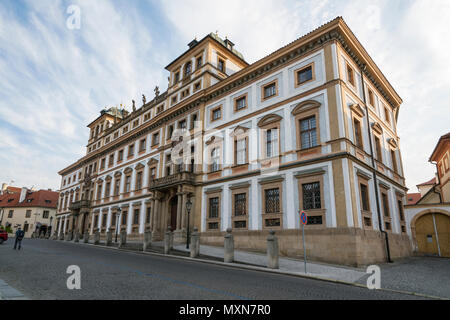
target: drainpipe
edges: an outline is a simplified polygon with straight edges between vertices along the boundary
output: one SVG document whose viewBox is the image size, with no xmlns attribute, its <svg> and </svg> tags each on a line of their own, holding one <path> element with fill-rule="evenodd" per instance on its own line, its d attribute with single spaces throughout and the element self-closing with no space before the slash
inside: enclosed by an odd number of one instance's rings
<svg viewBox="0 0 450 320">
<path fill-rule="evenodd" d="M 384 233 L 386 246 L 387 262 L 392 263 L 393 261 L 391 260 L 389 243 L 388 234 L 385 230 L 383 230 L 380 211 L 380 207 L 378 185 L 378 181 L 376 173 L 375 161 L 373 151 L 372 137 L 370 124 L 369 117 L 369 113 L 366 100 L 365 88 L 364 79 L 364 72 L 366 68 L 366 66 L 364 63 L 362 68 L 360 68 L 362 82 L 363 100 L 366 112 L 366 120 L 368 129 L 371 159 L 373 171 L 373 176 L 375 187 L 376 200 L 379 229 L 383 235 Z"/>
<path fill-rule="evenodd" d="M 437 174 L 436 173 L 437 181 L 437 182 L 435 186 L 433 186 L 434 192 L 438 194 L 439 196 L 440 202 L 442 205 L 443 201 L 443 200 L 441 192 L 436 192 L 436 185 L 440 186 L 441 182 L 440 181 L 439 172 L 438 163 L 436 162 L 430 161 L 430 163 L 434 164 L 436 166 L 436 170 Z"/>
</svg>

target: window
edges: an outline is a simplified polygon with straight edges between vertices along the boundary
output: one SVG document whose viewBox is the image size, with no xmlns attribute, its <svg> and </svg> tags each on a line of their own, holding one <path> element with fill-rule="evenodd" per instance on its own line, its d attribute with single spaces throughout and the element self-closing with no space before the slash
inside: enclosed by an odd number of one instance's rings
<svg viewBox="0 0 450 320">
<path fill-rule="evenodd" d="M 303 210 L 321 209 L 321 197 L 320 184 L 319 182 L 316 182 L 312 183 L 302 184 L 303 198 Z"/>
<path fill-rule="evenodd" d="M 192 70 L 192 65 L 191 61 L 190 61 L 186 63 L 184 70 L 184 77 L 185 77 L 189 76 Z"/>
<path fill-rule="evenodd" d="M 360 186 L 360 190 L 362 206 L 363 211 L 370 211 L 369 201 L 368 190 L 367 185 L 361 183 Z"/>
<path fill-rule="evenodd" d="M 153 139 L 152 144 L 153 146 L 159 144 L 159 132 L 157 132 L 153 134 Z"/>
<path fill-rule="evenodd" d="M 278 130 L 277 128 L 273 128 L 266 131 L 266 157 L 268 158 L 278 156 Z"/>
<path fill-rule="evenodd" d="M 116 222 L 118 221 L 116 221 L 118 213 L 114 212 L 116 213 L 112 213 L 111 218 L 111 228 L 114 228 L 114 230 L 116 226 Z"/>
<path fill-rule="evenodd" d="M 99 219 L 98 215 L 95 215 L 94 220 L 94 228 L 97 228 Z"/>
<path fill-rule="evenodd" d="M 218 61 L 218 67 L 219 71 L 223 72 L 224 74 L 225 72 L 225 61 L 223 59 L 219 58 Z"/>
<path fill-rule="evenodd" d="M 263 85 L 262 91 L 263 89 L 263 99 L 261 100 L 264 100 L 277 95 L 277 81 L 273 82 L 264 86 Z"/>
<path fill-rule="evenodd" d="M 125 181 L 125 193 L 127 193 L 131 191 L 131 175 L 127 175 L 129 176 L 126 176 Z"/>
<path fill-rule="evenodd" d="M 125 134 L 128 130 L 128 126 L 127 126 L 123 128 L 123 134 Z"/>
<path fill-rule="evenodd" d="M 355 77 L 353 68 L 348 64 L 347 65 L 347 81 L 354 87 L 356 86 L 355 81 Z"/>
<path fill-rule="evenodd" d="M 111 167 L 113 165 L 114 161 L 114 154 L 111 154 L 109 157 L 109 166 Z"/>
<path fill-rule="evenodd" d="M 142 187 L 143 173 L 141 172 L 137 172 L 136 179 L 136 185 L 135 189 L 138 190 L 142 189 Z"/>
<path fill-rule="evenodd" d="M 151 207 L 147 207 L 146 216 L 146 222 L 145 222 L 146 224 L 150 224 L 151 220 Z"/>
<path fill-rule="evenodd" d="M 133 144 L 129 146 L 128 149 L 128 157 L 130 157 L 134 155 L 134 144 Z"/>
<path fill-rule="evenodd" d="M 118 138 L 119 134 L 119 132 L 118 131 L 114 133 L 114 139 Z"/>
<path fill-rule="evenodd" d="M 140 211 L 139 209 L 135 209 L 134 212 L 133 219 L 133 223 L 134 225 L 138 225 L 139 223 L 139 219 Z"/>
<path fill-rule="evenodd" d="M 146 139 L 141 139 L 140 143 L 139 152 L 141 152 L 145 151 L 146 147 Z"/>
<path fill-rule="evenodd" d="M 246 209 L 246 193 L 241 193 L 239 194 L 235 194 L 234 197 L 234 210 L 235 216 L 243 216 L 247 214 Z"/>
<path fill-rule="evenodd" d="M 209 218 L 219 218 L 219 197 L 209 198 Z"/>
<path fill-rule="evenodd" d="M 102 215 L 102 228 L 105 228 L 106 226 L 107 219 L 107 215 L 108 214 L 104 213 Z"/>
<path fill-rule="evenodd" d="M 144 122 L 149 120 L 151 115 L 151 113 L 149 112 L 145 114 L 144 117 Z"/>
<path fill-rule="evenodd" d="M 197 65 L 196 68 L 198 69 L 202 66 L 203 62 L 202 60 L 202 56 L 198 56 L 200 57 L 197 57 L 196 61 Z"/>
<path fill-rule="evenodd" d="M 354 118 L 353 124 L 354 122 L 354 127 L 355 143 L 357 147 L 362 148 L 363 146 L 362 138 L 361 125 L 360 121 L 358 119 Z"/>
<path fill-rule="evenodd" d="M 127 225 L 127 218 L 128 212 L 126 211 L 125 210 L 122 214 L 122 218 L 121 225 L 123 226 Z"/>
<path fill-rule="evenodd" d="M 391 124 L 390 121 L 390 114 L 388 109 L 386 108 L 388 107 L 384 107 L 385 117 L 385 119 L 387 123 L 388 124 L 390 125 Z"/>
<path fill-rule="evenodd" d="M 235 111 L 239 111 L 246 108 L 247 106 L 247 95 L 240 97 L 235 99 Z"/>
<path fill-rule="evenodd" d="M 25 216 L 26 218 L 30 218 L 31 216 L 31 210 L 26 210 L 26 215 Z"/>
<path fill-rule="evenodd" d="M 161 105 L 157 107 L 157 111 L 156 112 L 157 114 L 161 113 L 164 109 L 164 105 Z"/>
<path fill-rule="evenodd" d="M 317 146 L 316 120 L 316 116 L 313 116 L 308 118 L 300 120 L 300 131 L 301 147 L 302 149 L 306 149 L 311 148 Z"/>
<path fill-rule="evenodd" d="M 191 130 L 195 128 L 195 122 L 197 121 L 198 117 L 198 115 L 197 114 L 193 114 L 191 117 L 191 124 L 190 128 Z"/>
<path fill-rule="evenodd" d="M 123 160 L 124 149 L 123 151 L 123 149 L 119 151 L 118 154 L 118 160 L 119 162 Z"/>
<path fill-rule="evenodd" d="M 398 170 L 396 157 L 395 150 L 391 149 L 391 156 L 392 164 L 392 168 L 395 173 L 398 173 Z"/>
<path fill-rule="evenodd" d="M 8 217 L 8 218 L 12 218 L 13 216 L 14 210 L 9 210 Z"/>
<path fill-rule="evenodd" d="M 382 154 L 381 143 L 380 139 L 376 136 L 374 136 L 375 141 L 376 157 L 378 161 L 382 162 Z"/>
<path fill-rule="evenodd" d="M 101 199 L 102 188 L 102 184 L 98 184 L 97 187 L 97 195 L 96 199 L 98 200 Z"/>
<path fill-rule="evenodd" d="M 218 148 L 214 148 L 211 152 L 211 172 L 215 172 L 220 170 L 220 149 Z"/>
<path fill-rule="evenodd" d="M 181 92 L 181 98 L 183 98 L 189 95 L 190 93 L 190 92 L 189 88 L 186 89 Z"/>
<path fill-rule="evenodd" d="M 153 167 L 151 168 L 150 169 L 150 179 L 152 180 L 156 179 L 156 169 L 157 168 Z"/>
<path fill-rule="evenodd" d="M 136 128 L 139 124 L 139 119 L 138 119 L 134 121 L 133 124 L 133 128 Z"/>
<path fill-rule="evenodd" d="M 101 164 L 100 169 L 104 169 L 105 167 L 106 162 L 106 158 L 104 158 L 101 160 Z"/>
<path fill-rule="evenodd" d="M 389 204 L 388 197 L 386 193 L 382 192 L 381 195 L 382 199 L 383 211 L 385 217 L 390 217 Z"/>
<path fill-rule="evenodd" d="M 176 104 L 177 100 L 177 96 L 173 96 L 171 101 L 172 105 Z"/>
<path fill-rule="evenodd" d="M 268 189 L 264 190 L 265 194 L 265 213 L 268 214 L 275 213 L 279 213 L 280 211 L 280 202 L 279 195 L 280 197 L 280 192 L 279 188 L 276 188 L 272 189 Z"/>
<path fill-rule="evenodd" d="M 403 205 L 402 200 L 399 200 L 397 201 L 398 205 L 399 213 L 400 221 L 404 222 L 405 220 L 404 212 L 403 209 Z"/>
<path fill-rule="evenodd" d="M 303 84 L 312 80 L 313 80 L 313 75 L 314 71 L 313 69 L 313 65 L 309 65 L 309 66 L 303 68 L 297 71 L 296 72 L 296 86 L 299 86 Z"/>
<path fill-rule="evenodd" d="M 242 165 L 247 163 L 247 138 L 242 138 L 244 139 L 236 139 L 235 142 L 235 164 L 238 165 Z"/>
<path fill-rule="evenodd" d="M 105 197 L 109 197 L 110 195 L 111 183 L 109 182 L 106 183 L 105 193 Z"/>
<path fill-rule="evenodd" d="M 369 103 L 370 106 L 374 107 L 375 105 L 375 100 L 373 91 L 370 89 L 368 89 Z"/>
<path fill-rule="evenodd" d="M 179 82 L 180 78 L 180 74 L 181 73 L 177 72 L 175 74 L 174 84 L 175 83 Z"/>
<path fill-rule="evenodd" d="M 185 124 L 187 124 L 186 120 L 181 120 L 180 122 L 179 120 L 178 127 L 181 129 L 186 129 L 187 125 Z"/>
<path fill-rule="evenodd" d="M 116 179 L 114 189 L 114 196 L 118 196 L 120 193 L 120 179 Z"/>
<path fill-rule="evenodd" d="M 200 81 L 194 84 L 194 92 L 195 92 L 201 89 L 201 82 Z"/>
<path fill-rule="evenodd" d="M 220 107 L 215 108 L 212 110 L 211 111 L 211 122 L 218 120 L 222 118 L 222 106 L 218 106 Z"/>
<path fill-rule="evenodd" d="M 172 137 L 174 129 L 174 127 L 175 126 L 171 125 L 168 127 L 167 140 L 170 140 Z"/>
</svg>

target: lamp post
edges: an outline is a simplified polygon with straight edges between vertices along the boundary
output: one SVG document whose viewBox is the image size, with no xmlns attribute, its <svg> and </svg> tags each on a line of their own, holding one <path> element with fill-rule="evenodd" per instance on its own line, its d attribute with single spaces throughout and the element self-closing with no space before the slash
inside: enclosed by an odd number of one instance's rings
<svg viewBox="0 0 450 320">
<path fill-rule="evenodd" d="M 0 226 L 2 226 L 3 217 L 4 213 L 4 208 L 2 208 L 1 211 Z"/>
<path fill-rule="evenodd" d="M 121 208 L 118 208 L 118 213 L 116 213 L 116 224 L 115 237 L 115 243 L 117 243 L 118 231 L 118 227 L 120 218 L 121 210 L 122 212 Z M 117 216 L 118 214 L 119 216 L 118 218 Z"/>
<path fill-rule="evenodd" d="M 186 203 L 187 217 L 187 237 L 186 248 L 189 249 L 190 239 L 190 234 L 189 236 L 190 230 L 190 224 L 189 220 L 190 212 L 192 207 L 192 203 L 189 197 Z"/>
<path fill-rule="evenodd" d="M 51 237 L 52 227 L 53 216 L 50 217 L 50 222 L 49 227 L 47 231 L 50 235 Z"/>
</svg>

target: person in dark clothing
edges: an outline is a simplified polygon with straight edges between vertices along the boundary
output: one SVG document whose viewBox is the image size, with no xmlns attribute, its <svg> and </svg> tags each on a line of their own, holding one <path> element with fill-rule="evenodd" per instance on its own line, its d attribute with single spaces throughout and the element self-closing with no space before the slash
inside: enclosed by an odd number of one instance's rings
<svg viewBox="0 0 450 320">
<path fill-rule="evenodd" d="M 22 249 L 21 248 L 21 243 L 25 235 L 24 231 L 19 227 L 15 235 L 16 235 L 15 240 L 14 248 L 15 250 L 18 244 L 18 250 Z"/>
</svg>

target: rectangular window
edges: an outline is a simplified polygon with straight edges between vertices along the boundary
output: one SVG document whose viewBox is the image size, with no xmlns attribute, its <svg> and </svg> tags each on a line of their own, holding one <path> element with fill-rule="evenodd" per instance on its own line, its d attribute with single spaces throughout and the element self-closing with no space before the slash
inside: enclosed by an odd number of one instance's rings
<svg viewBox="0 0 450 320">
<path fill-rule="evenodd" d="M 114 154 L 111 154 L 109 157 L 109 166 L 112 166 L 114 162 Z"/>
<path fill-rule="evenodd" d="M 382 162 L 382 158 L 381 143 L 380 139 L 376 136 L 374 137 L 375 141 L 376 156 L 378 161 Z"/>
<path fill-rule="evenodd" d="M 218 61 L 218 67 L 219 71 L 223 72 L 224 74 L 225 72 L 225 62 L 224 60 L 219 58 Z"/>
<path fill-rule="evenodd" d="M 264 99 L 267 99 L 273 96 L 277 95 L 276 81 L 263 87 L 263 95 Z"/>
<path fill-rule="evenodd" d="M 236 159 L 235 163 L 237 164 L 235 165 L 242 165 L 247 163 L 247 152 L 246 148 L 247 148 L 246 138 L 242 138 L 244 139 L 239 139 L 235 141 Z"/>
<path fill-rule="evenodd" d="M 303 198 L 303 210 L 321 209 L 321 199 L 320 184 L 319 182 L 316 182 L 312 183 L 302 184 Z"/>
<path fill-rule="evenodd" d="M 265 192 L 265 212 L 266 214 L 279 213 L 280 211 L 280 190 L 279 188 L 276 188 L 272 189 L 267 189 L 263 192 Z"/>
<path fill-rule="evenodd" d="M 353 87 L 357 86 L 355 84 L 355 79 L 354 72 L 353 68 L 349 65 L 347 63 L 347 80 Z"/>
<path fill-rule="evenodd" d="M 385 119 L 388 125 L 389 124 L 390 126 L 390 114 L 388 109 L 386 108 L 388 107 L 384 107 L 385 117 Z"/>
<path fill-rule="evenodd" d="M 218 218 L 219 216 L 219 197 L 209 198 L 209 218 Z"/>
<path fill-rule="evenodd" d="M 404 213 L 403 208 L 403 204 L 401 200 L 398 200 L 398 205 L 399 213 L 400 221 L 405 221 Z"/>
<path fill-rule="evenodd" d="M 175 77 L 174 81 L 175 79 L 174 83 L 175 83 L 179 82 L 180 78 L 180 74 L 181 73 L 177 72 L 175 73 Z"/>
<path fill-rule="evenodd" d="M 307 225 L 322 225 L 323 223 L 323 217 L 321 216 L 309 216 L 307 219 Z"/>
<path fill-rule="evenodd" d="M 238 111 L 246 108 L 247 107 L 246 96 L 243 96 L 243 97 L 236 99 L 235 104 L 235 111 Z"/>
<path fill-rule="evenodd" d="M 142 172 L 138 172 L 136 176 L 136 190 L 138 190 L 142 189 L 142 184 L 143 174 Z"/>
<path fill-rule="evenodd" d="M 368 190 L 366 185 L 361 183 L 360 186 L 361 199 L 362 203 L 362 207 L 363 211 L 370 211 L 369 201 Z"/>
<path fill-rule="evenodd" d="M 128 212 L 126 211 L 125 210 L 122 214 L 122 219 L 121 224 L 126 226 L 127 224 L 127 218 Z"/>
<path fill-rule="evenodd" d="M 316 118 L 317 117 L 313 116 L 312 117 L 305 119 L 300 120 L 300 127 L 301 143 L 301 147 L 302 149 L 306 149 L 311 148 L 317 146 L 317 141 L 316 122 Z"/>
<path fill-rule="evenodd" d="M 383 212 L 385 217 L 390 217 L 389 205 L 388 198 L 387 194 L 383 193 L 381 194 L 382 198 Z"/>
<path fill-rule="evenodd" d="M 109 182 L 106 183 L 105 193 L 105 197 L 109 197 L 110 195 L 111 183 Z"/>
<path fill-rule="evenodd" d="M 313 69 L 312 65 L 310 65 L 296 72 L 296 85 L 298 86 L 309 81 L 313 80 Z"/>
<path fill-rule="evenodd" d="M 98 184 L 97 189 L 97 200 L 101 199 L 102 188 L 102 184 Z"/>
<path fill-rule="evenodd" d="M 392 168 L 395 173 L 398 173 L 398 170 L 396 157 L 395 150 L 391 149 L 391 156 L 392 164 Z"/>
<path fill-rule="evenodd" d="M 368 89 L 369 103 L 370 106 L 374 107 L 375 105 L 375 100 L 373 91 L 370 89 Z"/>
<path fill-rule="evenodd" d="M 26 210 L 26 216 L 24 217 L 29 218 L 31 217 L 31 210 Z"/>
<path fill-rule="evenodd" d="M 134 144 L 133 144 L 129 146 L 128 151 L 128 157 L 130 157 L 134 155 Z"/>
<path fill-rule="evenodd" d="M 102 215 L 102 227 L 105 228 L 106 226 L 107 220 L 107 216 L 104 212 Z"/>
<path fill-rule="evenodd" d="M 215 121 L 221 119 L 222 115 L 222 111 L 221 106 L 216 108 L 211 111 L 211 121 Z"/>
<path fill-rule="evenodd" d="M 150 179 L 152 180 L 156 179 L 156 168 L 154 167 L 153 166 L 150 170 Z"/>
<path fill-rule="evenodd" d="M 362 138 L 361 125 L 360 121 L 355 118 L 354 119 L 354 127 L 355 143 L 357 147 L 362 148 L 363 146 Z"/>
<path fill-rule="evenodd" d="M 130 176 L 126 176 L 125 181 L 125 193 L 127 193 L 131 191 L 131 176 L 129 175 Z"/>
<path fill-rule="evenodd" d="M 10 210 L 8 214 L 8 218 L 12 218 L 13 216 L 14 210 Z"/>
<path fill-rule="evenodd" d="M 134 225 L 138 225 L 139 223 L 139 217 L 140 211 L 139 209 L 135 209 L 134 211 L 133 222 Z"/>
<path fill-rule="evenodd" d="M 203 62 L 202 60 L 202 56 L 196 58 L 198 59 L 196 60 L 197 64 L 196 68 L 198 69 L 202 66 Z"/>
<path fill-rule="evenodd" d="M 218 148 L 214 148 L 211 152 L 211 172 L 215 172 L 220 170 L 220 149 Z"/>
<path fill-rule="evenodd" d="M 246 209 L 246 193 L 241 193 L 243 194 L 236 194 L 235 193 L 234 198 L 235 216 L 243 216 L 247 214 Z"/>
<path fill-rule="evenodd" d="M 105 167 L 106 162 L 106 158 L 103 158 L 101 161 L 101 169 L 104 169 Z"/>
<path fill-rule="evenodd" d="M 268 158 L 278 156 L 278 130 L 279 129 L 275 128 L 274 129 L 270 129 L 266 131 L 266 157 Z"/>
<path fill-rule="evenodd" d="M 124 150 L 123 149 L 119 151 L 118 154 L 118 161 L 122 161 L 123 159 Z"/>
<path fill-rule="evenodd" d="M 186 63 L 184 70 L 185 71 L 184 73 L 184 77 L 185 77 L 189 76 L 192 70 L 192 64 L 190 61 Z"/>
<path fill-rule="evenodd" d="M 120 193 L 120 179 L 118 179 L 115 181 L 114 196 L 118 196 Z"/>
<path fill-rule="evenodd" d="M 156 145 L 159 144 L 159 132 L 157 132 L 153 134 L 153 138 L 152 145 Z"/>
<path fill-rule="evenodd" d="M 150 224 L 151 220 L 151 207 L 147 207 L 146 218 L 146 224 Z"/>
<path fill-rule="evenodd" d="M 180 120 L 178 124 L 179 128 L 180 129 L 185 129 L 187 128 L 187 124 L 186 120 L 181 120 L 181 122 Z"/>
<path fill-rule="evenodd" d="M 139 151 L 141 152 L 145 151 L 146 147 L 146 139 L 141 139 L 140 144 Z"/>
</svg>

